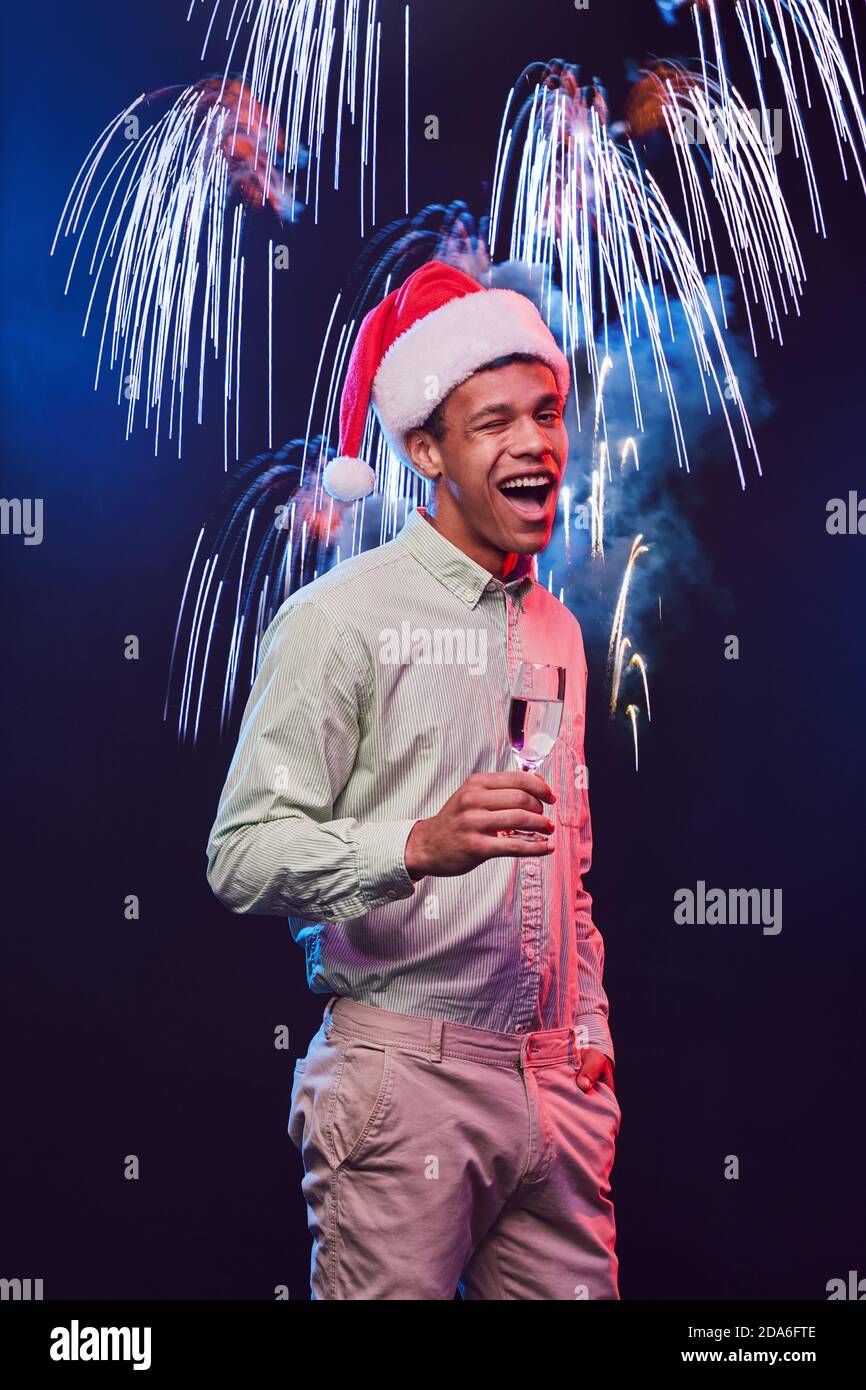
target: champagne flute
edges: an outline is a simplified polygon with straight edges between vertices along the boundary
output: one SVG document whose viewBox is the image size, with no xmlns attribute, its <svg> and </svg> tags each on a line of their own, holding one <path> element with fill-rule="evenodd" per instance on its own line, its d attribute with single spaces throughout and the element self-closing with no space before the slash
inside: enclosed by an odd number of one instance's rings
<svg viewBox="0 0 866 1390">
<path fill-rule="evenodd" d="M 518 664 L 511 690 L 509 717 L 509 736 L 512 753 L 521 770 L 535 772 L 550 754 L 555 744 L 560 727 L 565 693 L 566 668 L 544 663 L 523 661 Z M 543 840 L 549 837 L 541 832 L 519 829 L 499 832 L 509 837 Z"/>
</svg>

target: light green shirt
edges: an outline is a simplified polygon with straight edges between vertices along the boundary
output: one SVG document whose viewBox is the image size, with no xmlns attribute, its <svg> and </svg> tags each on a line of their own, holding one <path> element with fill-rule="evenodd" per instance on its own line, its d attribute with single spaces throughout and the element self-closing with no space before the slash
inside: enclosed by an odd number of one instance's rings
<svg viewBox="0 0 866 1390">
<path fill-rule="evenodd" d="M 309 987 L 391 1010 L 507 1032 L 567 1027 L 583 1028 L 582 1041 L 614 1057 L 603 976 L 604 947 L 582 879 L 591 865 L 592 839 L 584 750 L 586 666 L 580 625 L 568 609 L 533 578 L 533 558 L 521 555 L 513 578 L 505 585 L 435 530 L 421 509 L 412 509 L 395 539 L 341 563 L 286 599 L 262 638 L 258 666 L 207 848 L 209 884 L 232 912 L 287 915 L 293 937 L 305 948 Z M 508 737 L 509 690 L 516 664 L 521 659 L 562 665 L 568 673 L 559 740 L 540 770 L 556 794 L 554 852 L 546 857 L 493 857 L 462 876 L 410 879 L 402 855 L 414 821 L 435 815 L 472 772 L 515 770 Z"/>
</svg>

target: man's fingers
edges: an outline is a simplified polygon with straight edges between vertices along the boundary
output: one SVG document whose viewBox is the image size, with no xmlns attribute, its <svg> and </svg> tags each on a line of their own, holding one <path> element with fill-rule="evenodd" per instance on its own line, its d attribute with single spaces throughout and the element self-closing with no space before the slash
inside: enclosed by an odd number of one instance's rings
<svg viewBox="0 0 866 1390">
<path fill-rule="evenodd" d="M 485 857 L 521 856 L 526 857 L 541 857 L 552 853 L 555 847 L 547 840 L 527 840 L 516 837 L 499 837 L 491 842 L 489 850 L 485 850 Z"/>
<path fill-rule="evenodd" d="M 492 811 L 512 809 L 528 811 L 538 815 L 544 814 L 544 804 L 539 798 L 519 789 L 509 788 L 480 787 L 474 790 L 467 790 L 464 794 L 464 804 L 475 810 Z"/>
<path fill-rule="evenodd" d="M 536 831 L 546 836 L 551 834 L 555 828 L 554 822 L 544 814 L 536 813 L 520 808 L 505 808 L 500 810 L 471 812 L 472 829 L 487 834 L 494 834 L 501 830 L 527 830 Z"/>
<path fill-rule="evenodd" d="M 543 801 L 553 802 L 557 799 L 551 787 L 539 774 L 519 771 L 508 771 L 510 772 L 476 774 L 479 785 L 494 788 L 513 788 L 525 791 Z"/>
<path fill-rule="evenodd" d="M 509 855 L 539 856 L 552 853 L 555 847 L 552 839 L 547 836 L 540 840 L 523 838 L 518 836 L 495 835 L 489 838 L 485 838 L 483 852 L 485 858 Z"/>
<path fill-rule="evenodd" d="M 613 1091 L 613 1080 L 612 1067 L 608 1058 L 597 1049 L 587 1049 L 582 1060 L 576 1079 L 582 1090 L 587 1091 L 600 1080 L 607 1083 Z"/>
</svg>

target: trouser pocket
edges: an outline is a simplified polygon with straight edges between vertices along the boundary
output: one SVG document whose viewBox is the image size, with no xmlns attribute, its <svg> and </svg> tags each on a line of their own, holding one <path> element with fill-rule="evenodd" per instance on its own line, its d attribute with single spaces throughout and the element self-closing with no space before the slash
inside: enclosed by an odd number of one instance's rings
<svg viewBox="0 0 866 1390">
<path fill-rule="evenodd" d="M 305 1066 L 305 1059 L 300 1059 L 295 1064 L 293 1075 L 290 1102 L 288 1125 L 288 1134 L 295 1147 L 300 1149 L 301 1145 L 303 1122 L 298 1118 L 302 1115 L 297 1104 L 299 1089 L 302 1083 Z"/>
<path fill-rule="evenodd" d="M 293 1082 L 288 1134 L 307 1162 L 322 1157 L 332 1169 L 354 1165 L 365 1155 L 385 1121 L 393 1082 L 393 1055 L 383 1043 L 345 1037 L 332 1032 L 330 1036 L 321 1033 L 314 1039 L 305 1059 L 296 1065 Z"/>
</svg>

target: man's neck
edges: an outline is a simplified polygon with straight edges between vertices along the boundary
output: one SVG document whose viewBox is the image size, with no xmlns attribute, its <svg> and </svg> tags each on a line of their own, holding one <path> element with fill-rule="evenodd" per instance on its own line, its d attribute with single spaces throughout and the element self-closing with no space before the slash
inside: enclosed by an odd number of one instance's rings
<svg viewBox="0 0 866 1390">
<path fill-rule="evenodd" d="M 448 508 L 444 515 L 441 508 L 435 513 L 432 504 L 430 508 L 418 508 L 428 523 L 467 556 L 502 582 L 507 582 L 516 569 L 520 558 L 519 552 L 503 552 L 469 530 L 460 514 Z"/>
</svg>

